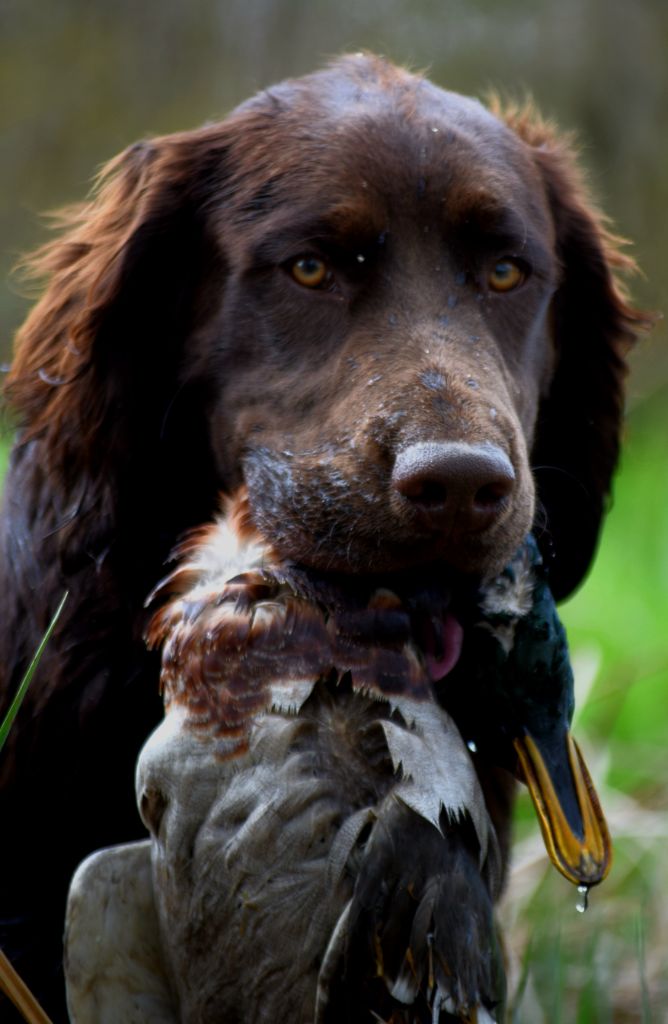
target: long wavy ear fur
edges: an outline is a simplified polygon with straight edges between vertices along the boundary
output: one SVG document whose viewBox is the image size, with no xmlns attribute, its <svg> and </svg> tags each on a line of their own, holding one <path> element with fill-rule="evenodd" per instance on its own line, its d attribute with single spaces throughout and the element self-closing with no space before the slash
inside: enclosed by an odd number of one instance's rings
<svg viewBox="0 0 668 1024">
<path fill-rule="evenodd" d="M 90 201 L 59 213 L 55 219 L 61 235 L 26 262 L 24 269 L 33 278 L 47 280 L 46 289 L 17 336 L 14 364 L 7 380 L 6 395 L 28 439 L 40 438 L 47 469 L 63 480 L 76 480 L 81 474 L 111 463 L 115 445 L 140 442 L 132 421 L 160 426 L 166 405 L 173 397 L 183 339 L 193 327 L 192 317 L 204 305 L 193 298 L 216 264 L 217 253 L 208 238 L 204 208 L 211 176 L 222 163 L 224 145 L 220 127 L 169 136 L 131 147 L 104 167 Z"/>
<path fill-rule="evenodd" d="M 497 103 L 495 112 L 532 148 L 532 155 L 543 177 L 555 227 L 557 251 L 561 267 L 561 280 L 553 301 L 552 316 L 557 366 L 549 390 L 540 407 L 532 457 L 539 498 L 539 523 L 535 529 L 550 572 L 551 586 L 557 599 L 565 598 L 581 583 L 593 558 L 611 490 L 611 481 L 618 459 L 624 407 L 624 379 L 627 371 L 626 356 L 637 335 L 651 327 L 656 317 L 631 306 L 619 276 L 636 270 L 634 261 L 623 252 L 623 240 L 611 233 L 606 220 L 590 199 L 572 141 L 538 116 L 530 104 L 504 109 Z"/>
</svg>

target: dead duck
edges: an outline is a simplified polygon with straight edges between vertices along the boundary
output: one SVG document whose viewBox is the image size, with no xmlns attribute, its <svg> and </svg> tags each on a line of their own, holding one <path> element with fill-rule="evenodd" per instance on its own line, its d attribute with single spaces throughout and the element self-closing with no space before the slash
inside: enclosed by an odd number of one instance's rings
<svg viewBox="0 0 668 1024">
<path fill-rule="evenodd" d="M 101 1005 L 127 1021 L 248 1022 L 386 1022 L 394 1024 L 501 1021 L 505 980 L 492 912 L 502 876 L 498 845 L 471 757 L 451 716 L 436 699 L 428 661 L 414 641 L 415 609 L 387 587 L 351 591 L 283 564 L 252 529 L 242 501 L 185 545 L 179 566 L 160 590 L 170 599 L 152 620 L 148 641 L 162 646 L 165 719 L 141 751 L 137 774 L 138 803 L 151 841 L 97 853 L 80 867 L 70 894 L 67 933 L 68 998 L 72 1020 L 80 1024 L 99 1019 Z"/>
</svg>

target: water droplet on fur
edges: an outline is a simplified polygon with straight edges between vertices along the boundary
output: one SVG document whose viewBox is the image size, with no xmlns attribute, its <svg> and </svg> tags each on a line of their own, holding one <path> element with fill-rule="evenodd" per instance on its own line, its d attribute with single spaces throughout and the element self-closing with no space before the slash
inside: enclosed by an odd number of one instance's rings
<svg viewBox="0 0 668 1024">
<path fill-rule="evenodd" d="M 496 419 L 498 414 L 496 409 L 492 406 L 489 411 L 490 417 L 492 420 Z"/>
<path fill-rule="evenodd" d="M 442 374 L 435 370 L 426 370 L 420 375 L 419 380 L 424 386 L 433 391 L 440 391 L 444 389 L 446 385 L 445 379 Z"/>
<path fill-rule="evenodd" d="M 576 910 L 580 913 L 585 913 L 588 908 L 588 902 L 589 886 L 585 885 L 581 885 L 576 888 L 581 897 L 581 899 L 576 904 Z"/>
</svg>

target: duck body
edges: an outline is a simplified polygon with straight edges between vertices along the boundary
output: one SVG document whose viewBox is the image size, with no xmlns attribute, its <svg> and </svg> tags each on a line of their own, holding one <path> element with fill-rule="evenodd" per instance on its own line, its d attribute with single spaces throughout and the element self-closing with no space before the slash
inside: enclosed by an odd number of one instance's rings
<svg viewBox="0 0 668 1024">
<path fill-rule="evenodd" d="M 461 757 L 463 773 L 467 772 L 461 740 L 441 711 L 399 725 L 387 705 L 338 690 L 334 681 L 318 683 L 296 715 L 276 709 L 260 716 L 251 731 L 248 750 L 232 763 L 213 762 L 197 736 L 184 736 L 178 713 L 145 747 L 139 767 L 139 793 L 152 835 L 153 886 L 169 973 L 175 980 L 180 1021 L 370 1021 L 372 1009 L 383 1021 L 447 1020 L 445 1006 L 455 1011 L 454 1018 L 479 1006 L 491 1013 L 500 1000 L 496 944 L 492 917 L 494 852 L 481 850 L 478 830 L 460 802 L 463 813 L 449 811 L 397 773 L 391 750 L 409 760 L 412 746 L 417 762 L 434 743 Z M 449 765 L 445 781 L 432 769 L 433 793 L 460 788 Z M 429 979 L 430 963 L 448 964 L 449 977 L 439 967 Z M 489 844 L 488 822 L 478 821 Z"/>
<path fill-rule="evenodd" d="M 471 757 L 450 715 L 439 705 L 425 660 L 412 640 L 411 611 L 394 592 L 371 588 L 351 601 L 337 586 L 313 581 L 278 561 L 234 512 L 190 541 L 182 562 L 163 589 L 169 599 L 153 619 L 149 640 L 162 646 L 165 719 L 145 745 L 137 766 L 137 804 L 150 833 L 151 908 L 126 913 L 126 957 L 148 963 L 147 989 L 159 974 L 160 999 L 169 1000 L 171 1019 L 189 1024 L 372 1021 L 406 1024 L 477 1020 L 479 1024 L 503 1019 L 504 981 L 493 916 L 501 875 L 499 848 Z M 96 877 L 109 889 L 111 851 L 81 869 L 70 899 L 68 934 L 71 1019 L 81 1024 L 98 1019 L 91 1009 L 91 992 L 135 1021 L 128 1008 L 131 997 L 118 969 L 118 952 L 96 937 L 94 955 L 85 934 Z M 147 918 L 154 921 L 150 942 L 160 951 L 146 954 Z"/>
</svg>

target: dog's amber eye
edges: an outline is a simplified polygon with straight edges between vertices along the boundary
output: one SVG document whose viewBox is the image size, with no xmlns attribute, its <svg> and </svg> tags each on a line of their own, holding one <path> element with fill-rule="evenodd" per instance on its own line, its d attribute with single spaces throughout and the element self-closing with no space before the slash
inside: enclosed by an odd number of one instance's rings
<svg viewBox="0 0 668 1024">
<path fill-rule="evenodd" d="M 526 273 L 522 266 L 516 261 L 510 258 L 505 258 L 498 261 L 494 266 L 488 278 L 489 287 L 494 291 L 499 292 L 507 292 L 513 290 L 523 283 L 526 277 Z"/>
<path fill-rule="evenodd" d="M 323 285 L 328 278 L 330 273 L 326 263 L 322 260 L 314 256 L 304 256 L 293 262 L 290 268 L 291 275 L 298 284 L 308 288 L 317 288 Z"/>
</svg>

